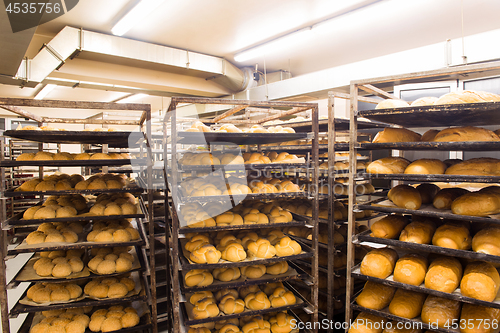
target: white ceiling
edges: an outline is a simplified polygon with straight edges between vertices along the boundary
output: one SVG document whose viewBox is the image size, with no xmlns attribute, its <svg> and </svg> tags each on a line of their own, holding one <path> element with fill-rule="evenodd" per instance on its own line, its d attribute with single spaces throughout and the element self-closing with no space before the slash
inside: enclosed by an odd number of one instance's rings
<svg viewBox="0 0 500 333">
<path fill-rule="evenodd" d="M 168 0 L 142 22 L 126 33 L 123 37 L 179 48 L 225 58 L 234 63 L 234 54 L 266 41 L 332 17 L 331 30 L 313 34 L 312 38 L 299 45 L 286 48 L 277 53 L 243 63 L 235 63 L 238 67 L 259 65 L 259 70 L 264 71 L 264 64 L 269 72 L 281 69 L 288 70 L 296 77 L 307 73 L 380 56 L 460 37 L 462 33 L 461 6 L 463 2 L 463 30 L 465 36 L 500 28 L 500 0 L 271 0 Z M 26 56 L 33 58 L 43 43 L 47 42 L 67 25 L 109 34 L 113 26 L 138 0 L 81 0 L 73 10 L 57 19 L 39 26 Z M 47 98 L 108 101 L 123 96 L 116 92 L 101 92 L 93 94 L 89 89 L 57 87 Z M 38 89 L 22 89 L 0 85 L 0 96 L 21 97 L 33 97 Z M 84 64 L 84 59 L 69 60 L 61 69 L 61 75 L 72 69 L 72 62 Z"/>
</svg>

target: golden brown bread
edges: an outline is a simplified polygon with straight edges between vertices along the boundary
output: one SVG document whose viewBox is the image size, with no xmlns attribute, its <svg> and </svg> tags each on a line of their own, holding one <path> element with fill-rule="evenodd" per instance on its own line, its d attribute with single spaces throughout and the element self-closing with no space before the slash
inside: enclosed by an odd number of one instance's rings
<svg viewBox="0 0 500 333">
<path fill-rule="evenodd" d="M 422 135 L 421 140 L 423 142 L 431 142 L 440 131 L 439 130 L 431 129 L 427 131 Z"/>
<path fill-rule="evenodd" d="M 496 95 L 497 94 L 482 91 L 464 90 L 452 92 L 446 94 L 442 96 L 437 100 L 435 101 L 434 105 L 453 104 L 473 103 L 484 102 L 495 102 L 500 100 L 500 96 Z"/>
<path fill-rule="evenodd" d="M 468 190 L 460 188 L 446 188 L 440 190 L 434 197 L 433 202 L 433 206 L 438 209 L 446 210 L 451 209 L 451 206 L 454 200 L 463 195 L 470 192 Z"/>
<path fill-rule="evenodd" d="M 403 100 L 399 99 L 385 99 L 377 104 L 375 108 L 376 109 L 387 109 L 391 108 L 408 107 L 409 105 L 409 103 Z"/>
<path fill-rule="evenodd" d="M 372 224 L 370 228 L 372 232 L 371 235 L 372 237 L 392 239 L 396 238 L 400 234 L 403 229 L 408 223 L 408 218 L 404 216 L 400 215 L 389 215 L 379 220 Z"/>
<path fill-rule="evenodd" d="M 500 160 L 493 158 L 473 158 L 453 165 L 448 168 L 445 173 L 453 175 L 489 175 L 493 176 L 500 175 Z"/>
<path fill-rule="evenodd" d="M 394 270 L 394 275 L 393 279 L 395 281 L 407 284 L 419 286 L 424 281 L 428 266 L 428 262 L 426 258 L 420 255 L 416 254 L 407 254 L 399 259 L 396 263 Z"/>
<path fill-rule="evenodd" d="M 401 241 L 414 243 L 419 244 L 430 244 L 434 233 L 436 229 L 435 224 L 431 221 L 426 220 L 422 221 L 415 221 L 407 225 L 403 230 L 400 235 L 399 240 Z"/>
<path fill-rule="evenodd" d="M 479 253 L 483 253 L 498 256 L 500 256 L 500 228 L 496 227 L 492 227 L 483 229 L 476 233 L 472 240 L 472 250 Z"/>
<path fill-rule="evenodd" d="M 440 187 L 434 184 L 430 183 L 425 183 L 418 185 L 416 188 L 419 192 L 421 196 L 422 202 L 422 204 L 428 204 L 432 203 L 435 196 L 440 189 Z"/>
<path fill-rule="evenodd" d="M 410 209 L 416 210 L 420 208 L 422 203 L 421 197 L 419 191 L 413 187 L 406 185 L 401 184 L 394 187 L 388 192 L 388 198 L 397 206 L 401 208 Z"/>
<path fill-rule="evenodd" d="M 435 101 L 439 100 L 438 99 L 437 97 L 421 97 L 414 101 L 409 105 L 414 106 L 423 106 L 434 105 Z"/>
<path fill-rule="evenodd" d="M 459 301 L 452 300 L 439 297 L 431 295 L 429 295 L 425 301 L 423 307 L 422 306 L 421 318 L 424 323 L 436 325 L 442 328 L 448 323 L 458 320 L 460 312 L 461 304 Z"/>
<path fill-rule="evenodd" d="M 362 291 L 356 299 L 357 304 L 363 307 L 376 310 L 381 310 L 388 306 L 392 299 L 396 290 L 396 288 L 371 281 L 367 281 Z"/>
<path fill-rule="evenodd" d="M 496 268 L 492 264 L 485 262 L 474 262 L 468 264 L 465 269 L 463 277 L 460 286 L 462 295 L 481 300 L 491 302 L 495 299 L 500 287 L 500 276 Z"/>
<path fill-rule="evenodd" d="M 382 248 L 373 250 L 366 254 L 361 263 L 360 268 L 360 272 L 365 275 L 379 278 L 384 279 L 388 277 L 393 272 L 395 264 L 398 258 L 397 252 L 392 249 L 388 248 Z"/>
<path fill-rule="evenodd" d="M 433 245 L 447 248 L 463 250 L 467 250 L 471 248 L 472 240 L 469 231 L 465 226 L 457 224 L 445 224 L 437 228 L 432 239 L 432 243 Z"/>
<path fill-rule="evenodd" d="M 465 194 L 459 197 L 452 202 L 451 207 L 452 213 L 460 215 L 481 216 L 500 214 L 500 187 L 494 186 L 490 186 L 485 188 L 484 188 L 479 191 Z"/>
<path fill-rule="evenodd" d="M 492 131 L 487 129 L 476 127 L 468 126 L 466 127 L 462 127 L 448 128 L 441 131 L 434 137 L 433 142 L 459 142 L 482 141 L 500 141 L 500 138 Z"/>
<path fill-rule="evenodd" d="M 404 173 L 407 174 L 444 174 L 446 169 L 446 165 L 441 161 L 437 159 L 420 159 L 413 162 L 405 169 Z"/>
<path fill-rule="evenodd" d="M 459 286 L 462 276 L 462 265 L 456 258 L 450 257 L 437 257 L 430 265 L 425 277 L 425 287 L 431 289 L 444 292 L 451 293 Z"/>
<path fill-rule="evenodd" d="M 348 333 L 382 333 L 383 329 L 382 323 L 387 320 L 382 317 L 376 316 L 366 312 L 361 312 L 356 318 L 353 322 L 349 329 Z"/>
<path fill-rule="evenodd" d="M 366 173 L 381 174 L 402 174 L 406 168 L 410 163 L 409 161 L 401 157 L 384 157 L 386 158 L 379 159 L 370 163 L 366 168 Z"/>
<path fill-rule="evenodd" d="M 400 142 L 417 142 L 421 141 L 421 135 L 417 133 L 407 129 L 403 128 L 385 128 L 384 130 L 377 133 L 373 140 L 373 143 L 379 143 Z"/>
<path fill-rule="evenodd" d="M 463 325 L 460 331 L 463 333 L 489 333 L 498 331 L 492 326 L 496 326 L 494 323 L 498 322 L 500 309 L 492 308 L 466 303 L 462 304 L 462 309 L 460 318 L 461 322 L 467 323 L 470 325 Z"/>
<path fill-rule="evenodd" d="M 393 298 L 390 304 L 388 309 L 390 313 L 400 317 L 411 319 L 417 317 L 420 313 L 422 309 L 426 295 L 424 294 L 402 289 L 398 289 L 395 293 Z"/>
</svg>

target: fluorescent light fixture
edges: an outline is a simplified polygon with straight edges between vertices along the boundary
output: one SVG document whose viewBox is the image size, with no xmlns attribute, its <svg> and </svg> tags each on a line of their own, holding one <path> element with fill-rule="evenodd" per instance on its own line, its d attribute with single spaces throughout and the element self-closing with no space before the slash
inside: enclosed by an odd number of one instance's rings
<svg viewBox="0 0 500 333">
<path fill-rule="evenodd" d="M 133 8 L 118 21 L 111 30 L 114 35 L 121 36 L 124 34 L 136 25 L 142 22 L 144 18 L 162 4 L 166 0 L 142 0 Z"/>
<path fill-rule="evenodd" d="M 53 84 L 46 84 L 36 95 L 34 98 L 36 100 L 40 100 L 47 96 L 57 85 Z"/>
<path fill-rule="evenodd" d="M 257 57 L 262 56 L 268 55 L 287 48 L 291 46 L 300 44 L 303 41 L 311 34 L 311 28 L 309 27 L 304 29 L 298 30 L 282 37 L 273 40 L 250 49 L 239 53 L 235 55 L 234 60 L 237 62 L 243 62 Z"/>
<path fill-rule="evenodd" d="M 138 94 L 133 94 L 116 101 L 116 103 L 130 103 L 137 100 L 150 96 L 147 94 L 140 93 Z"/>
</svg>

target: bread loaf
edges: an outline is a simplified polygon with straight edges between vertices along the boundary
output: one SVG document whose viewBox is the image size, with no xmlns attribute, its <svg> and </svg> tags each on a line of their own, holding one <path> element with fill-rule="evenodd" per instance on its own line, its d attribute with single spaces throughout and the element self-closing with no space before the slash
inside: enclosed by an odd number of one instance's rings
<svg viewBox="0 0 500 333">
<path fill-rule="evenodd" d="M 446 170 L 445 174 L 456 175 L 465 175 L 492 176 L 496 176 L 500 175 L 500 160 L 495 158 L 475 158 L 457 163 L 451 166 Z"/>
<path fill-rule="evenodd" d="M 462 307 L 460 319 L 462 323 L 468 323 L 462 326 L 460 330 L 463 333 L 489 333 L 499 331 L 496 327 L 498 322 L 500 309 L 495 308 L 491 308 L 467 303 L 463 303 Z"/>
<path fill-rule="evenodd" d="M 433 206 L 438 209 L 446 210 L 451 209 L 452 202 L 457 198 L 470 192 L 466 190 L 461 188 L 446 188 L 440 190 L 435 196 L 433 200 Z"/>
<path fill-rule="evenodd" d="M 424 281 L 428 266 L 428 262 L 426 258 L 420 255 L 416 254 L 408 254 L 398 259 L 396 263 L 394 270 L 394 275 L 393 279 L 395 281 L 407 284 L 419 286 Z"/>
<path fill-rule="evenodd" d="M 403 107 L 407 107 L 409 106 L 408 102 L 405 101 L 400 99 L 387 99 L 378 103 L 375 109 L 386 109 Z"/>
<path fill-rule="evenodd" d="M 383 329 L 383 323 L 386 319 L 382 317 L 376 316 L 365 312 L 361 312 L 356 318 L 353 322 L 349 329 L 348 333 L 382 333 Z"/>
<path fill-rule="evenodd" d="M 424 323 L 435 325 L 442 328 L 459 318 L 461 303 L 458 301 L 443 298 L 431 295 L 429 295 L 426 299 L 423 306 L 421 314 L 421 318 Z"/>
<path fill-rule="evenodd" d="M 432 203 L 435 196 L 440 189 L 437 185 L 430 183 L 425 183 L 418 185 L 416 188 L 419 192 L 421 196 L 422 202 L 422 204 L 428 204 Z"/>
<path fill-rule="evenodd" d="M 397 185 L 391 189 L 388 193 L 388 198 L 397 206 L 401 208 L 410 209 L 415 210 L 420 208 L 422 203 L 421 197 L 419 191 L 413 187 L 406 185 Z"/>
<path fill-rule="evenodd" d="M 450 104 L 476 103 L 481 102 L 494 102 L 500 100 L 498 95 L 491 93 L 480 91 L 464 90 L 452 92 L 446 94 L 442 96 L 434 103 L 435 105 Z"/>
<path fill-rule="evenodd" d="M 373 250 L 366 254 L 362 261 L 360 266 L 360 270 L 361 274 L 378 278 L 384 279 L 391 275 L 394 269 L 395 264 L 398 258 L 397 252 L 392 249 L 388 248 L 382 248 Z"/>
<path fill-rule="evenodd" d="M 409 161 L 401 157 L 384 157 L 386 158 L 379 159 L 372 162 L 366 167 L 366 172 L 374 174 L 402 174 L 406 168 L 410 163 Z"/>
<path fill-rule="evenodd" d="M 401 241 L 419 244 L 430 244 L 434 233 L 436 229 L 435 225 L 432 221 L 428 220 L 422 221 L 415 221 L 407 225 L 403 230 L 400 235 L 399 240 Z"/>
<path fill-rule="evenodd" d="M 446 169 L 446 165 L 441 161 L 437 159 L 420 159 L 413 162 L 405 169 L 404 173 L 407 174 L 444 174 Z"/>
<path fill-rule="evenodd" d="M 432 243 L 433 245 L 447 248 L 463 250 L 467 250 L 471 248 L 472 239 L 471 239 L 469 231 L 466 227 L 462 225 L 450 224 L 445 224 L 437 228 L 432 239 Z"/>
<path fill-rule="evenodd" d="M 407 129 L 403 128 L 386 128 L 382 131 L 377 133 L 373 140 L 373 143 L 382 143 L 403 142 L 419 142 L 421 139 L 421 135 L 417 133 Z"/>
<path fill-rule="evenodd" d="M 434 105 L 434 103 L 439 99 L 436 97 L 421 97 L 414 101 L 409 105 L 414 106 L 423 106 Z"/>
<path fill-rule="evenodd" d="M 370 281 L 367 281 L 362 291 L 356 299 L 357 304 L 363 307 L 376 310 L 381 310 L 388 306 L 392 299 L 397 288 Z"/>
<path fill-rule="evenodd" d="M 491 302 L 495 299 L 500 287 L 500 277 L 498 271 L 492 264 L 485 262 L 474 262 L 468 264 L 465 269 L 463 278 L 462 278 L 460 286 L 462 295 L 481 300 Z"/>
<path fill-rule="evenodd" d="M 425 287 L 431 289 L 443 292 L 452 293 L 459 286 L 462 276 L 462 265 L 456 258 L 448 257 L 437 257 L 430 265 L 425 277 Z"/>
<path fill-rule="evenodd" d="M 472 240 L 472 247 L 473 251 L 480 253 L 490 254 L 491 255 L 500 256 L 500 228 L 496 227 L 492 227 L 483 229 L 476 233 Z"/>
<path fill-rule="evenodd" d="M 422 308 L 426 295 L 424 294 L 402 289 L 398 289 L 395 293 L 393 298 L 389 305 L 388 311 L 392 314 L 401 317 L 411 319 L 417 317 L 421 312 Z"/>
<path fill-rule="evenodd" d="M 500 193 L 499 191 L 500 187 L 491 186 L 481 189 L 480 191 L 464 194 L 453 201 L 451 207 L 452 213 L 459 215 L 482 216 L 500 214 Z"/>
<path fill-rule="evenodd" d="M 438 130 L 431 129 L 427 131 L 422 135 L 421 141 L 424 142 L 431 142 L 440 131 Z"/>
<path fill-rule="evenodd" d="M 408 218 L 404 216 L 400 215 L 389 215 L 377 221 L 371 225 L 371 230 L 372 232 L 370 236 L 380 238 L 393 239 L 399 236 L 400 232 L 401 232 L 408 222 Z"/>
<path fill-rule="evenodd" d="M 468 126 L 466 127 L 458 127 L 445 129 L 441 131 L 434 137 L 433 142 L 460 142 L 483 141 L 500 141 L 500 138 L 492 131 L 487 129 L 475 127 Z"/>
</svg>

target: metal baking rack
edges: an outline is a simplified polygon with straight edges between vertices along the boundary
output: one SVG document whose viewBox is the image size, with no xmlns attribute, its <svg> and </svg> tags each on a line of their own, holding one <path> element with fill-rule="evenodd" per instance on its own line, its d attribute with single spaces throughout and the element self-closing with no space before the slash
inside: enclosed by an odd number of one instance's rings
<svg viewBox="0 0 500 333">
<path fill-rule="evenodd" d="M 457 66 L 430 71 L 413 73 L 355 81 L 351 81 L 350 144 L 351 169 L 356 170 L 356 161 L 354 157 L 359 149 L 373 150 L 426 151 L 499 151 L 500 142 L 411 142 L 389 143 L 357 143 L 358 125 L 358 117 L 363 117 L 373 121 L 379 121 L 398 126 L 413 128 L 431 127 L 440 129 L 455 126 L 477 126 L 500 125 L 498 114 L 500 106 L 499 102 L 424 106 L 389 109 L 358 110 L 358 102 L 366 98 L 362 96 L 361 91 L 387 98 L 398 98 L 385 91 L 392 89 L 394 85 L 452 80 L 459 80 L 462 75 L 478 78 L 485 77 L 500 68 L 500 61 L 487 63 Z M 386 318 L 398 321 L 420 322 L 419 318 L 410 320 L 392 315 L 386 310 L 377 311 L 364 308 L 355 304 L 353 286 L 357 278 L 368 279 L 357 274 L 354 261 L 354 244 L 373 243 L 387 245 L 400 249 L 418 252 L 435 253 L 468 259 L 481 260 L 498 263 L 498 257 L 474 252 L 450 249 L 424 244 L 414 244 L 393 239 L 382 239 L 369 236 L 369 231 L 356 235 L 353 232 L 356 220 L 354 211 L 358 209 L 363 210 L 370 210 L 387 213 L 397 213 L 471 221 L 473 223 L 480 222 L 495 223 L 499 221 L 489 217 L 474 217 L 451 214 L 451 211 L 439 211 L 428 205 L 416 210 L 408 210 L 381 204 L 384 198 L 362 204 L 356 204 L 354 192 L 350 189 L 349 198 L 348 248 L 347 307 L 345 320 L 348 322 L 353 319 L 353 310 L 368 312 Z M 488 176 L 430 175 L 377 175 L 363 174 L 363 179 L 374 179 L 397 180 L 411 183 L 428 182 L 466 182 L 475 183 L 479 182 L 490 183 L 498 182 L 498 177 Z M 456 331 L 432 327 L 424 324 L 422 328 L 445 333 L 451 333 Z M 430 294 L 435 292 L 422 288 L 421 292 Z M 354 176 L 350 175 L 349 183 L 353 184 Z M 470 300 L 460 299 L 465 302 L 476 302 Z"/>
<path fill-rule="evenodd" d="M 128 104 L 89 102 L 78 102 L 54 100 L 41 100 L 6 98 L 0 98 L 0 107 L 22 117 L 36 121 L 40 127 L 45 124 L 63 124 L 133 125 L 141 128 L 141 132 L 103 131 L 43 131 L 13 130 L 3 132 L 4 137 L 10 137 L 37 142 L 38 151 L 44 150 L 44 143 L 93 144 L 100 144 L 102 152 L 107 153 L 109 147 L 121 147 L 128 145 L 130 140 L 144 146 L 145 155 L 150 156 L 148 139 L 151 135 L 151 107 L 147 104 Z M 95 243 L 91 244 L 69 244 L 58 247 L 45 247 L 41 244 L 29 251 L 12 248 L 8 251 L 9 238 L 8 231 L 20 239 L 27 234 L 22 231 L 39 223 L 48 222 L 52 220 L 21 220 L 19 215 L 7 221 L 5 204 L 1 204 L 0 217 L 3 229 L 0 238 L 0 243 L 5 245 L 0 248 L 0 296 L 2 327 L 3 332 L 10 332 L 9 318 L 24 313 L 29 313 L 21 329 L 28 331 L 34 317 L 32 312 L 37 310 L 18 304 L 9 311 L 6 289 L 20 287 L 21 281 L 16 281 L 19 271 L 11 281 L 6 280 L 5 261 L 20 253 L 33 252 L 40 250 L 102 247 L 106 247 L 110 244 Z M 151 308 L 141 318 L 139 325 L 122 330 L 120 332 L 144 331 L 157 332 L 156 294 L 154 254 L 147 263 L 144 255 L 146 246 L 154 252 L 153 223 L 149 223 L 150 233 L 146 235 L 144 225 L 153 219 L 152 212 L 144 210 L 145 204 L 141 203 L 141 212 L 128 217 L 137 218 L 139 232 L 141 237 L 139 241 L 127 243 L 135 246 L 138 262 L 132 272 L 139 272 L 143 293 L 132 298 Z M 35 177 L 42 178 L 48 167 L 76 166 L 81 167 L 99 166 L 106 173 L 109 166 L 137 165 L 138 171 L 146 179 L 147 185 L 151 183 L 152 165 L 148 158 L 140 160 L 121 159 L 93 160 L 72 160 L 26 161 L 6 160 L 3 153 L 0 159 L 0 181 L 4 183 L 6 168 L 26 166 L 36 167 Z M 75 109 L 116 111 L 127 110 L 137 112 L 137 120 L 121 120 L 114 118 L 101 119 L 51 118 L 38 115 L 28 110 L 40 108 Z M 42 198 L 47 195 L 131 192 L 140 194 L 145 191 L 137 187 L 127 188 L 119 190 L 79 191 L 74 190 L 51 192 L 15 192 L 11 189 L 1 188 L 1 196 L 15 201 L 31 195 Z M 104 277 L 92 273 L 88 276 L 72 279 L 47 279 L 41 277 L 34 282 L 48 282 L 55 283 L 81 281 L 94 277 Z M 49 308 L 70 308 L 82 305 L 78 301 L 54 305 Z M 130 301 L 131 298 L 122 299 L 99 301 L 91 301 L 96 304 L 109 303 L 117 304 Z M 82 220 L 115 219 L 120 216 L 108 216 L 106 217 L 86 217 Z M 152 191 L 146 191 L 145 197 L 148 202 L 152 197 Z M 59 219 L 67 221 L 71 220 L 80 221 L 81 217 Z M 125 273 L 116 273 L 108 276 L 119 276 Z M 0 149 L 3 150 L 4 140 L 2 140 Z M 119 246 L 119 243 L 113 243 L 112 246 Z M 150 275 L 149 283 L 145 276 Z"/>
<path fill-rule="evenodd" d="M 166 228 L 166 249 L 169 254 L 167 260 L 172 264 L 172 275 L 168 274 L 167 279 L 172 284 L 167 286 L 167 297 L 171 299 L 171 306 L 166 306 L 169 313 L 164 318 L 172 318 L 169 329 L 174 332 L 181 332 L 187 324 L 193 324 L 200 321 L 189 321 L 188 317 L 180 303 L 183 294 L 188 290 L 199 290 L 191 288 L 182 288 L 183 283 L 181 271 L 197 268 L 235 267 L 288 260 L 294 258 L 308 257 L 313 259 L 313 267 L 310 279 L 312 283 L 311 288 L 312 295 L 310 311 L 314 321 L 318 321 L 317 301 L 318 297 L 317 282 L 317 256 L 318 246 L 317 237 L 318 193 L 294 192 L 223 196 L 181 197 L 177 185 L 182 177 L 182 172 L 199 168 L 184 165 L 179 166 L 177 162 L 178 154 L 185 144 L 198 144 L 210 146 L 208 152 L 218 145 L 236 144 L 247 146 L 241 151 L 265 151 L 277 146 L 268 146 L 266 144 L 299 140 L 308 138 L 312 140 L 310 145 L 299 147 L 308 151 L 310 159 L 304 164 L 296 166 L 310 173 L 317 184 L 318 182 L 318 104 L 287 102 L 264 102 L 222 99 L 173 97 L 170 104 L 164 123 L 165 156 L 173 156 L 171 160 L 165 159 L 165 176 L 173 179 L 171 183 L 165 182 L 174 202 L 180 198 L 179 205 L 191 202 L 214 202 L 222 200 L 235 201 L 255 199 L 262 200 L 271 200 L 302 197 L 312 199 L 315 207 L 311 224 L 315 240 L 311 247 L 301 244 L 305 252 L 297 256 L 287 257 L 277 257 L 255 261 L 247 261 L 236 263 L 227 262 L 212 265 L 192 264 L 183 256 L 179 241 L 180 234 L 194 231 L 184 227 L 181 230 L 176 210 L 171 207 L 172 202 L 165 200 L 165 209 L 166 221 L 171 220 L 172 228 Z M 211 119 L 207 119 L 206 123 L 219 124 L 228 123 L 253 125 L 311 109 L 312 121 L 307 131 L 302 133 L 226 133 L 212 132 L 198 133 L 185 131 L 186 127 L 177 114 L 177 109 L 187 104 L 211 104 L 227 106 L 228 111 Z M 246 107 L 266 109 L 275 107 L 288 109 L 280 114 L 257 120 L 233 121 L 225 118 Z M 212 232 L 226 230 L 254 230 L 262 225 L 197 228 L 197 232 Z M 295 168 L 294 164 L 269 164 L 255 166 L 260 170 L 275 170 L 279 168 Z M 206 319 L 205 322 L 234 318 L 252 314 L 250 311 L 242 314 Z M 243 281 L 242 285 L 253 285 L 270 282 L 275 279 L 265 280 L 256 279 Z M 208 171 L 219 169 L 227 170 L 240 167 L 230 165 L 226 167 L 200 168 Z M 234 282 L 217 283 L 217 289 L 236 286 Z M 277 312 L 277 309 L 266 309 L 263 313 Z M 272 223 L 263 227 L 275 227 Z M 200 290 L 212 290 L 209 286 Z M 293 277 L 287 277 L 279 280 L 284 281 Z M 245 170 L 251 169 L 251 166 L 244 166 Z M 306 223 L 300 220 L 299 226 Z"/>
</svg>

